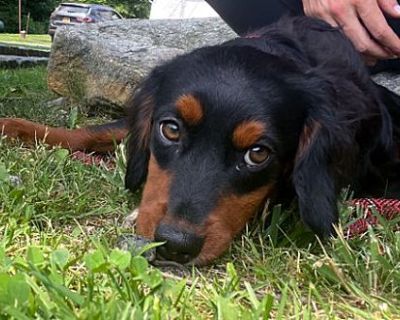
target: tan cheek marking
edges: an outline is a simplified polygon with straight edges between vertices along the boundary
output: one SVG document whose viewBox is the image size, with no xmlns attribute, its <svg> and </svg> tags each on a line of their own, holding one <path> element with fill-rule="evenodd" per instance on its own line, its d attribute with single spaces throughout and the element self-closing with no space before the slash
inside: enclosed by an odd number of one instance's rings
<svg viewBox="0 0 400 320">
<path fill-rule="evenodd" d="M 316 121 L 311 122 L 313 123 L 304 126 L 302 133 L 299 140 L 299 143 L 296 156 L 296 160 L 301 159 L 310 147 L 312 143 L 315 139 L 319 132 L 321 128 L 322 127 L 320 123 Z"/>
<path fill-rule="evenodd" d="M 249 220 L 258 210 L 263 203 L 265 199 L 271 196 L 274 189 L 274 185 L 268 185 L 260 188 L 248 194 L 241 196 L 231 195 L 221 199 L 216 209 L 210 215 L 205 224 L 205 242 L 201 252 L 195 262 L 195 264 L 203 265 L 210 262 L 222 254 L 226 250 L 233 239 L 245 226 Z"/>
<path fill-rule="evenodd" d="M 233 133 L 233 137 L 232 138 L 234 146 L 238 149 L 247 149 L 253 145 L 262 137 L 265 132 L 265 126 L 263 122 L 257 121 L 245 121 L 238 125 L 235 129 Z"/>
<path fill-rule="evenodd" d="M 176 102 L 176 106 L 178 111 L 182 117 L 183 121 L 189 125 L 197 125 L 202 121 L 203 117 L 203 108 L 199 100 L 193 96 L 188 94 L 189 95 L 184 95 L 180 96 Z"/>
<path fill-rule="evenodd" d="M 161 169 L 152 155 L 151 154 L 148 170 L 148 174 L 141 201 L 139 208 L 139 212 L 136 227 L 137 234 L 153 240 L 155 230 L 159 223 L 166 214 L 169 195 L 169 189 L 171 177 L 167 171 Z"/>
</svg>

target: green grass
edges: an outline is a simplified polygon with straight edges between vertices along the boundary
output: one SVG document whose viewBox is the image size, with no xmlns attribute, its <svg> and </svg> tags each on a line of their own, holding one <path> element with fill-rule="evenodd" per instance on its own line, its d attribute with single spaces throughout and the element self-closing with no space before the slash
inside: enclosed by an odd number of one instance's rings
<svg viewBox="0 0 400 320">
<path fill-rule="evenodd" d="M 30 148 L 3 138 L 0 142 L 0 319 L 75 319 L 269 319 L 400 319 L 400 231 L 396 231 L 395 224 L 400 221 L 386 222 L 364 235 L 352 240 L 345 240 L 341 234 L 334 240 L 320 243 L 304 230 L 299 222 L 291 222 L 292 213 L 275 207 L 271 227 L 264 228 L 256 221 L 236 240 L 227 253 L 212 266 L 191 269 L 186 277 L 150 266 L 143 258 L 115 248 L 115 241 L 123 230 L 119 227 L 122 220 L 138 202 L 137 195 L 133 196 L 124 190 L 123 181 L 125 158 L 121 149 L 117 153 L 118 161 L 115 169 L 87 166 L 71 159 L 65 151 L 57 148 L 50 150 L 41 145 Z M 46 70 L 41 68 L 0 72 L 0 116 L 23 116 L 50 124 L 66 125 L 73 113 L 68 108 L 48 109 L 45 102 L 56 97 L 46 89 Z M 350 219 L 345 209 L 341 214 L 344 226 Z M 80 114 L 78 123 L 83 124 L 88 120 L 84 114 Z M 21 181 L 20 185 L 13 183 L 11 178 L 17 176 Z"/>
<path fill-rule="evenodd" d="M 44 35 L 28 34 L 25 39 L 22 39 L 19 34 L 1 34 L 0 32 L 0 44 L 3 43 L 3 44 L 20 45 L 34 48 L 43 49 L 50 49 L 51 45 L 51 38 L 50 36 L 46 34 Z"/>
<path fill-rule="evenodd" d="M 31 68 L 15 70 L 0 69 L 0 115 L 3 117 L 26 117 L 32 120 L 42 122 L 50 122 L 55 125 L 63 125 L 62 121 L 60 121 L 59 110 L 46 108 L 46 102 L 53 99 L 58 98 L 47 90 L 46 67 Z"/>
</svg>

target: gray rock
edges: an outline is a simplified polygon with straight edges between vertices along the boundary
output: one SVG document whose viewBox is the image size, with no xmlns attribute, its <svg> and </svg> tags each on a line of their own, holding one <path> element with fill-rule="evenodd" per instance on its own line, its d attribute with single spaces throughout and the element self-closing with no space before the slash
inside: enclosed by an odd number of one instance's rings
<svg viewBox="0 0 400 320">
<path fill-rule="evenodd" d="M 9 181 L 12 186 L 17 187 L 21 186 L 23 182 L 22 183 L 22 179 L 18 176 L 14 175 L 10 175 L 9 177 Z"/>
<path fill-rule="evenodd" d="M 400 95 L 400 75 L 395 73 L 381 73 L 374 76 L 373 77 L 374 81 L 383 86 L 384 86 L 390 90 Z"/>
<path fill-rule="evenodd" d="M 137 235 L 131 234 L 123 234 L 118 237 L 116 245 L 117 248 L 130 252 L 134 256 L 141 254 L 150 262 L 155 261 L 156 257 L 156 248 L 150 248 L 146 251 L 145 248 L 152 244 L 152 241 Z"/>
<path fill-rule="evenodd" d="M 121 227 L 126 229 L 130 229 L 134 228 L 134 227 L 136 223 L 137 217 L 139 213 L 139 212 L 138 208 L 137 208 L 133 210 L 133 212 L 126 216 L 123 221 Z"/>
<path fill-rule="evenodd" d="M 57 31 L 50 56 L 48 82 L 50 89 L 63 96 L 70 97 L 91 106 L 104 102 L 104 105 L 124 108 L 134 88 L 149 71 L 157 65 L 178 55 L 198 47 L 220 43 L 236 36 L 220 18 L 209 19 L 173 20 L 127 20 L 97 24 L 89 24 L 76 27 L 63 27 Z"/>
<path fill-rule="evenodd" d="M 69 102 L 67 98 L 63 97 L 61 97 L 47 102 L 46 105 L 48 107 L 63 107 L 67 105 L 68 105 Z"/>
</svg>

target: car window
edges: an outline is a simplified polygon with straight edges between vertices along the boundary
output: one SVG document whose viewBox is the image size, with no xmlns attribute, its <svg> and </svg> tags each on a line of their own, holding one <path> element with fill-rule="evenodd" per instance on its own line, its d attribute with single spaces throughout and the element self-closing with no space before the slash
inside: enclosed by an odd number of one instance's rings
<svg viewBox="0 0 400 320">
<path fill-rule="evenodd" d="M 80 13 L 87 13 L 89 10 L 90 9 L 85 7 L 71 6 L 65 5 L 61 5 L 59 9 L 57 11 L 58 14 L 63 14 Z"/>
<path fill-rule="evenodd" d="M 120 19 L 118 15 L 115 12 L 107 10 L 100 10 L 97 12 L 100 17 L 104 20 L 111 20 Z"/>
</svg>

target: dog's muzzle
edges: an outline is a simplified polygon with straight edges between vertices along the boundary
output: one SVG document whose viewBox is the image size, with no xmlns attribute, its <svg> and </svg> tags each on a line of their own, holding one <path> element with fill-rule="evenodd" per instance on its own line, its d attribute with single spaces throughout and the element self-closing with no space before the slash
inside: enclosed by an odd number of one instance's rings
<svg viewBox="0 0 400 320">
<path fill-rule="evenodd" d="M 204 238 L 194 234 L 181 230 L 174 226 L 167 224 L 161 223 L 157 228 L 155 232 L 155 242 L 165 242 L 165 244 L 157 248 L 157 255 L 166 260 L 170 260 L 175 261 L 181 263 L 185 263 L 189 262 L 198 256 L 203 246 Z"/>
</svg>

